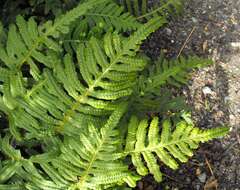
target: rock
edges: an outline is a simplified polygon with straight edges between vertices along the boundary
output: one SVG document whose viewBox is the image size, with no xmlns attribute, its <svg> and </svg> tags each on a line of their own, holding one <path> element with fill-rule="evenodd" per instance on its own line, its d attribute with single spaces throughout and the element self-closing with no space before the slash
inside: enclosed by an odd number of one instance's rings
<svg viewBox="0 0 240 190">
<path fill-rule="evenodd" d="M 196 190 L 200 190 L 200 185 L 198 183 L 196 186 Z"/>
<path fill-rule="evenodd" d="M 201 183 L 205 183 L 206 181 L 207 176 L 206 173 L 203 173 L 199 175 L 198 178 Z"/>
<path fill-rule="evenodd" d="M 194 23 L 198 23 L 198 20 L 194 17 L 192 17 L 193 24 Z"/>
<path fill-rule="evenodd" d="M 166 30 L 166 33 L 169 37 L 172 33 L 172 30 L 169 28 L 164 29 Z"/>
<path fill-rule="evenodd" d="M 231 99 L 229 96 L 225 96 L 227 97 L 224 97 L 224 101 L 225 103 L 229 103 Z"/>
<path fill-rule="evenodd" d="M 213 92 L 210 87 L 206 86 L 202 89 L 203 94 L 206 95 L 211 95 Z"/>
</svg>

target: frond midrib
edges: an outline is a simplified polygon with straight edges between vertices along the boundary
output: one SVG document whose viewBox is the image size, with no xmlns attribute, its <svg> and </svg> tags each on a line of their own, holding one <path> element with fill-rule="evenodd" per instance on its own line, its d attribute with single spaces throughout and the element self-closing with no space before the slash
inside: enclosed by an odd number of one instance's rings
<svg viewBox="0 0 240 190">
<path fill-rule="evenodd" d="M 151 147 L 149 146 L 142 149 L 136 149 L 129 151 L 125 151 L 121 153 L 120 152 L 120 157 L 123 157 L 130 154 L 136 153 L 140 153 L 148 151 L 153 152 L 158 149 L 161 148 L 166 148 L 167 146 L 176 145 L 183 142 L 192 141 L 201 142 L 205 136 L 203 134 L 199 134 L 201 135 L 198 135 L 190 137 L 183 138 L 171 141 L 167 143 L 160 143 L 156 146 L 151 146 Z"/>
<path fill-rule="evenodd" d="M 103 136 L 102 137 L 101 142 L 95 151 L 92 157 L 90 162 L 89 162 L 88 166 L 83 175 L 84 176 L 81 176 L 79 180 L 75 185 L 74 183 L 74 187 L 78 187 L 76 188 L 80 189 L 83 187 L 84 187 L 84 183 L 85 183 L 88 177 L 88 175 L 89 175 L 93 165 L 97 158 L 97 156 L 99 152 L 102 148 L 102 146 L 103 146 L 108 135 L 106 134 Z M 109 132 L 108 130 L 107 132 Z"/>
<path fill-rule="evenodd" d="M 20 69 L 23 64 L 30 58 L 33 52 L 33 51 L 37 49 L 42 42 L 43 44 L 44 39 L 47 37 L 56 30 L 56 28 L 61 24 L 56 24 L 54 25 L 42 35 L 37 38 L 29 50 L 25 55 L 23 59 L 17 63 L 17 69 Z"/>
<path fill-rule="evenodd" d="M 84 171 L 84 175 L 80 177 L 79 181 L 75 184 L 73 185 L 79 189 L 81 189 L 82 186 L 83 188 L 85 181 L 86 183 L 87 178 L 90 173 L 90 169 L 91 170 L 93 165 L 96 160 L 98 152 L 101 150 L 102 146 L 104 143 L 105 139 L 101 142 L 100 147 L 99 145 L 96 151 L 95 151 L 90 162 L 89 163 L 87 168 L 85 172 Z"/>
<path fill-rule="evenodd" d="M 76 98 L 76 101 L 69 110 L 66 111 L 62 120 L 58 122 L 61 123 L 56 127 L 56 131 L 61 133 L 64 129 L 65 124 L 69 121 L 71 117 L 82 103 L 86 102 L 85 101 L 94 90 L 94 89 L 105 75 L 110 71 L 112 66 L 116 63 L 117 63 L 121 56 L 122 56 L 122 52 L 124 52 L 124 50 L 123 50 L 114 58 L 109 65 L 105 70 L 95 81 L 92 85 L 88 87 L 84 93 L 85 94 L 83 94 Z"/>
</svg>

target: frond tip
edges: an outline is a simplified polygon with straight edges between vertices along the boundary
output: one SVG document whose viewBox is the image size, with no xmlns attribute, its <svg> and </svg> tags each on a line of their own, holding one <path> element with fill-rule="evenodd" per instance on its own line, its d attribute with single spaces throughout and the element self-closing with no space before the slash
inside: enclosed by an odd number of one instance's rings
<svg viewBox="0 0 240 190">
<path fill-rule="evenodd" d="M 216 138 L 224 136 L 230 129 L 226 127 L 215 128 L 215 129 L 202 130 L 193 126 L 188 124 L 184 121 L 179 122 L 173 130 L 170 120 L 163 121 L 161 131 L 159 134 L 159 121 L 158 117 L 153 118 L 153 119 L 149 125 L 148 120 L 143 120 L 139 122 L 136 117 L 133 117 L 130 122 L 128 130 L 127 140 L 124 155 L 131 155 L 133 163 L 136 168 L 138 173 L 143 176 L 150 173 L 154 176 L 155 180 L 159 182 L 162 180 L 162 176 L 161 172 L 159 168 L 158 159 L 159 159 L 166 165 L 173 169 L 178 169 L 178 161 L 183 163 L 187 161 L 189 157 L 193 156 L 193 150 L 198 148 L 199 144 Z M 145 166 L 144 160 L 147 164 Z"/>
</svg>

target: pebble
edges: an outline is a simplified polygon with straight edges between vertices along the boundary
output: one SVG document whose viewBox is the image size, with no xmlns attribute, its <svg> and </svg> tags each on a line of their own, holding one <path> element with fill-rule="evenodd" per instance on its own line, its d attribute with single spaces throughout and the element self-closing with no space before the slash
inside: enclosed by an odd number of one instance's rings
<svg viewBox="0 0 240 190">
<path fill-rule="evenodd" d="M 200 185 L 198 183 L 196 186 L 196 190 L 200 190 Z"/>
<path fill-rule="evenodd" d="M 205 183 L 206 181 L 207 176 L 206 173 L 203 173 L 199 175 L 198 178 L 201 183 Z"/>
<path fill-rule="evenodd" d="M 224 97 L 224 101 L 225 103 L 229 103 L 231 99 L 229 96 L 225 96 L 227 97 Z"/>
<path fill-rule="evenodd" d="M 169 28 L 164 29 L 166 30 L 166 33 L 169 37 L 172 33 L 172 30 Z"/>
<path fill-rule="evenodd" d="M 194 23 L 198 23 L 198 20 L 194 17 L 192 17 L 193 24 Z"/>
<path fill-rule="evenodd" d="M 213 92 L 210 87 L 206 86 L 202 89 L 203 94 L 206 95 L 212 94 Z"/>
</svg>

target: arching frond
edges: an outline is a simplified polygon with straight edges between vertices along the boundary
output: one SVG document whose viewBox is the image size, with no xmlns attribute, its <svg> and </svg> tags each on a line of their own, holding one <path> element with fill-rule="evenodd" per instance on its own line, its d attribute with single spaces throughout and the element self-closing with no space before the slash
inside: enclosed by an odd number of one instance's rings
<svg viewBox="0 0 240 190">
<path fill-rule="evenodd" d="M 192 156 L 194 149 L 198 148 L 199 144 L 216 138 L 224 136 L 230 129 L 226 127 L 204 130 L 200 129 L 190 125 L 185 122 L 180 122 L 176 125 L 175 129 L 173 129 L 169 120 L 163 121 L 160 132 L 158 117 L 154 117 L 150 124 L 149 124 L 148 120 L 143 120 L 139 122 L 136 117 L 133 117 L 130 122 L 128 129 L 128 135 L 127 135 L 125 151 L 122 155 L 131 155 L 132 161 L 137 170 L 139 174 L 144 176 L 150 173 L 154 176 L 155 180 L 159 182 L 162 180 L 162 176 L 157 159 L 159 159 L 166 165 L 173 169 L 178 169 L 178 162 L 187 162 L 188 158 Z M 147 164 L 145 166 L 144 160 Z"/>
<path fill-rule="evenodd" d="M 139 85 L 138 85 L 140 96 L 144 96 L 144 94 L 150 93 L 154 93 L 155 90 L 159 90 L 159 87 L 162 87 L 163 85 L 168 84 L 172 85 L 176 87 L 180 87 L 182 84 L 186 84 L 188 81 L 192 70 L 195 69 L 203 67 L 211 64 L 212 62 L 211 60 L 207 59 L 200 58 L 195 56 L 186 58 L 182 57 L 178 59 L 176 59 L 168 60 L 161 56 L 160 57 L 152 66 L 149 64 L 150 65 L 146 74 L 141 76 L 139 80 Z"/>
<path fill-rule="evenodd" d="M 104 121 L 104 117 L 96 118 L 96 116 L 104 116 L 108 115 L 115 109 L 118 102 L 132 93 L 132 87 L 135 85 L 137 72 L 143 70 L 146 64 L 146 59 L 137 54 L 141 42 L 151 33 L 161 26 L 165 20 L 156 19 L 150 21 L 128 38 L 124 38 L 117 34 L 111 33 L 106 34 L 104 38 L 100 40 L 92 37 L 90 41 L 80 45 L 77 52 L 78 62 L 75 64 L 71 56 L 66 54 L 63 63 L 52 53 L 51 58 L 55 65 L 53 71 L 49 69 L 44 69 L 41 79 L 29 90 L 25 89 L 21 85 L 16 84 L 13 89 L 18 93 L 25 91 L 23 98 L 19 96 L 13 99 L 8 93 L 9 89 L 4 90 L 5 96 L 9 99 L 3 99 L 5 103 L 9 108 L 14 121 L 12 128 L 22 128 L 37 136 L 53 135 L 57 132 L 72 134 L 78 134 L 81 127 L 90 121 L 100 123 Z M 80 74 L 76 71 L 80 70 Z M 15 82 L 19 82 L 16 78 Z"/>
<path fill-rule="evenodd" d="M 32 156 L 23 166 L 21 171 L 17 172 L 29 182 L 25 186 L 30 189 L 42 190 L 43 189 L 54 190 L 58 189 L 81 190 L 87 190 L 106 189 L 111 186 L 117 184 L 126 183 L 133 188 L 139 178 L 133 174 L 128 169 L 128 165 L 123 163 L 121 159 L 113 158 L 113 153 L 117 152 L 118 146 L 121 142 L 119 136 L 117 126 L 119 121 L 126 109 L 126 105 L 121 105 L 115 110 L 106 123 L 101 129 L 97 129 L 93 124 L 89 124 L 85 131 L 80 135 L 73 137 L 65 136 L 63 143 L 60 143 L 60 152 L 58 155 L 45 153 L 41 155 Z M 41 167 L 42 171 L 38 169 L 34 166 L 38 163 Z"/>
<path fill-rule="evenodd" d="M 53 67 L 51 60 L 51 56 L 45 53 L 45 49 L 50 49 L 56 51 L 61 51 L 61 47 L 56 39 L 62 34 L 66 34 L 69 29 L 69 25 L 78 18 L 84 14 L 90 9 L 104 2 L 106 0 L 92 0 L 81 4 L 64 15 L 60 16 L 53 21 L 55 22 L 49 21 L 42 25 L 38 26 L 35 20 L 31 17 L 27 22 L 22 16 L 18 16 L 16 20 L 16 25 L 13 24 L 9 26 L 6 43 L 0 44 L 0 59 L 3 63 L 2 67 L 6 68 L 9 72 L 9 75 L 7 79 L 5 79 L 4 84 L 4 93 L 11 95 L 14 97 L 20 94 L 23 95 L 25 92 L 22 87 L 24 86 L 23 74 L 22 71 L 23 65 L 28 65 L 30 68 L 30 73 L 35 80 L 39 80 L 40 76 L 40 71 L 39 62 L 47 67 Z M 6 99 L 9 96 L 5 96 Z"/>
</svg>

